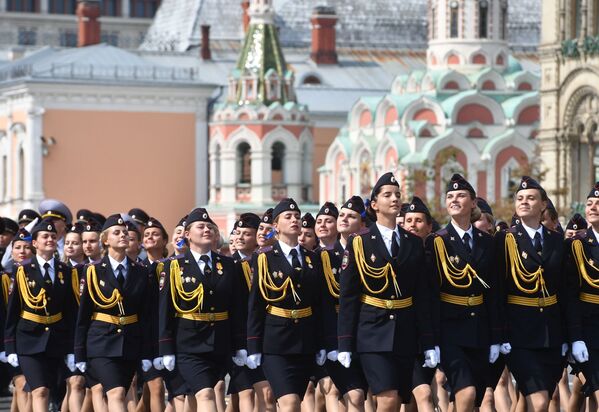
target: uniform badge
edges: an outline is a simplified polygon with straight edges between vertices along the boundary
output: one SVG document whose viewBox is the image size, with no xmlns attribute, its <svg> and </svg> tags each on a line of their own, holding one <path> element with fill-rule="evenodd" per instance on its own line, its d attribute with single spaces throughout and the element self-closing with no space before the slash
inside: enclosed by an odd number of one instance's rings
<svg viewBox="0 0 599 412">
<path fill-rule="evenodd" d="M 160 292 L 164 287 L 165 283 L 165 278 L 166 274 L 163 270 L 160 274 L 159 287 Z"/>
<path fill-rule="evenodd" d="M 589 265 L 594 265 L 594 261 L 591 259 L 589 259 Z"/>
<path fill-rule="evenodd" d="M 376 256 L 373 254 L 375 253 L 371 254 L 370 259 L 373 264 L 376 260 Z"/>
<path fill-rule="evenodd" d="M 196 283 L 196 278 L 191 278 L 192 283 L 196 284 L 194 283 Z"/>
<path fill-rule="evenodd" d="M 523 251 L 522 253 L 522 257 L 525 259 L 527 259 L 528 255 L 526 251 Z"/>
<path fill-rule="evenodd" d="M 217 262 L 216 265 L 217 273 L 220 275 L 224 274 L 223 273 L 223 267 L 221 262 Z"/>
<path fill-rule="evenodd" d="M 106 263 L 102 263 L 102 267 L 106 267 Z"/>
<path fill-rule="evenodd" d="M 454 258 L 454 262 L 457 264 L 459 264 L 460 259 L 458 255 L 457 254 Z"/>
<path fill-rule="evenodd" d="M 85 289 L 86 283 L 85 278 L 83 278 L 80 280 L 79 291 L 80 296 L 82 295 Z"/>
<path fill-rule="evenodd" d="M 59 272 L 58 275 L 59 282 L 62 284 L 64 284 L 64 276 L 62 272 Z"/>
<path fill-rule="evenodd" d="M 371 238 L 372 240 L 376 239 L 376 235 L 372 235 Z"/>
<path fill-rule="evenodd" d="M 347 250 L 344 254 L 342 261 L 342 265 L 341 266 L 344 271 L 347 268 L 349 260 L 349 253 Z"/>
<path fill-rule="evenodd" d="M 339 251 L 335 251 L 335 255 L 338 256 L 339 256 Z"/>
<path fill-rule="evenodd" d="M 102 280 L 101 279 L 99 283 L 100 285 L 100 286 L 104 287 L 105 286 L 105 282 Z"/>
<path fill-rule="evenodd" d="M 455 258 L 453 257 L 455 256 L 449 256 L 449 259 L 451 263 L 454 263 Z"/>
<path fill-rule="evenodd" d="M 309 256 L 306 256 L 306 262 L 309 268 L 312 269 L 313 267 L 311 259 Z"/>
<path fill-rule="evenodd" d="M 518 232 L 518 236 L 522 236 L 522 232 Z"/>
<path fill-rule="evenodd" d="M 185 283 L 190 283 L 191 281 L 191 277 L 187 276 L 189 277 L 185 277 Z"/>
<path fill-rule="evenodd" d="M 185 260 L 185 263 L 188 264 L 189 262 L 189 260 Z"/>
<path fill-rule="evenodd" d="M 455 241 L 455 237 L 451 236 L 450 239 L 451 241 Z"/>
<path fill-rule="evenodd" d="M 332 273 L 335 274 L 337 273 L 337 268 L 332 268 Z"/>
</svg>

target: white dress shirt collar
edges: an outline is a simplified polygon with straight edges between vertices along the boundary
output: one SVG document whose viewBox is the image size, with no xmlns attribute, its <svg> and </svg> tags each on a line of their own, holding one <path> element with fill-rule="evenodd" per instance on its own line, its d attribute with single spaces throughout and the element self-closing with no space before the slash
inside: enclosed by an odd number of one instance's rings
<svg viewBox="0 0 599 412">
<path fill-rule="evenodd" d="M 534 240 L 536 233 L 540 233 L 541 239 L 541 243 L 544 239 L 543 232 L 543 225 L 540 225 L 538 229 L 534 229 L 528 226 L 523 222 L 522 221 L 522 225 L 529 236 L 531 240 L 535 241 Z"/>
<path fill-rule="evenodd" d="M 128 259 L 126 255 L 122 262 L 119 262 L 113 258 L 109 255 L 108 254 L 109 261 L 111 265 L 111 267 L 115 276 L 117 276 L 117 269 L 119 265 L 123 265 L 122 273 L 125 278 L 126 278 L 128 270 Z"/>
<path fill-rule="evenodd" d="M 294 247 L 291 246 L 279 240 L 279 245 L 283 254 L 287 259 L 290 264 L 292 264 L 292 260 L 291 251 L 293 249 L 297 250 L 298 258 L 301 264 L 302 262 L 302 257 L 300 248 L 299 244 Z"/>
</svg>

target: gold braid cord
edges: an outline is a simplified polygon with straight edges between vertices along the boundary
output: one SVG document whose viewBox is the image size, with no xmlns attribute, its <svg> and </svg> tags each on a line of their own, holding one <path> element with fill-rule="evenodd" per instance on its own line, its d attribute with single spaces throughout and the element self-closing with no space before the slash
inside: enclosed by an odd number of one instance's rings
<svg viewBox="0 0 599 412">
<path fill-rule="evenodd" d="M 19 287 L 20 294 L 23 302 L 32 310 L 46 310 L 47 299 L 46 298 L 46 290 L 42 287 L 37 295 L 33 295 L 28 285 L 26 276 L 25 271 L 23 266 L 19 266 L 17 270 L 16 277 L 16 281 Z"/>
<path fill-rule="evenodd" d="M 160 275 L 161 273 L 164 269 L 164 262 L 158 262 L 157 266 L 156 267 L 156 272 L 157 282 L 161 281 L 160 280 Z"/>
<path fill-rule="evenodd" d="M 287 292 L 287 288 L 290 287 L 292 292 L 293 298 L 296 303 L 300 302 L 301 300 L 295 290 L 291 277 L 288 276 L 278 288 L 272 279 L 268 269 L 268 261 L 265 253 L 261 253 L 258 257 L 258 285 L 262 296 L 265 301 L 271 303 L 279 302 L 285 299 Z M 269 291 L 270 291 L 281 295 L 274 298 L 269 298 Z"/>
<path fill-rule="evenodd" d="M 549 296 L 543 276 L 543 269 L 540 265 L 537 270 L 533 272 L 527 271 L 520 257 L 516 241 L 512 233 L 507 233 L 506 235 L 505 250 L 507 262 L 509 265 L 511 274 L 515 284 L 519 291 L 528 294 L 532 294 L 536 293 L 540 290 L 545 298 Z"/>
<path fill-rule="evenodd" d="M 3 297 L 4 303 L 6 306 L 8 303 L 8 298 L 10 286 L 10 281 L 11 283 L 10 276 L 7 274 L 2 274 L 1 282 L 2 282 Z"/>
<path fill-rule="evenodd" d="M 110 309 L 118 305 L 119 312 L 121 316 L 125 316 L 124 308 L 122 302 L 123 298 L 118 289 L 114 288 L 110 297 L 106 297 L 102 292 L 98 283 L 95 265 L 91 264 L 87 270 L 87 286 L 90 297 L 96 306 L 105 310 Z"/>
<path fill-rule="evenodd" d="M 189 292 L 185 291 L 182 278 L 181 271 L 178 260 L 175 259 L 171 261 L 170 268 L 170 279 L 171 297 L 174 309 L 180 314 L 189 314 L 195 312 L 200 312 L 203 305 L 204 293 L 203 284 L 200 282 L 198 287 Z M 182 309 L 177 303 L 178 299 L 185 302 L 191 302 L 195 301 L 195 305 L 192 309 L 186 310 Z"/>
<path fill-rule="evenodd" d="M 490 288 L 489 286 L 482 278 L 478 277 L 477 273 L 472 266 L 468 262 L 463 269 L 459 269 L 453 264 L 449 258 L 445 244 L 441 236 L 437 236 L 434 240 L 434 246 L 439 275 L 443 274 L 447 280 L 453 287 L 461 289 L 466 289 L 471 286 L 473 279 L 477 279 L 481 283 L 484 288 Z"/>
<path fill-rule="evenodd" d="M 340 291 L 340 284 L 336 280 L 334 274 L 333 274 L 329 255 L 327 251 L 323 250 L 321 253 L 321 257 L 323 269 L 329 292 L 334 298 L 338 299 Z"/>
<path fill-rule="evenodd" d="M 246 283 L 249 291 L 251 289 L 252 275 L 251 268 L 248 261 L 242 260 L 241 265 Z"/>
<path fill-rule="evenodd" d="M 76 268 L 72 268 L 71 275 L 71 285 L 74 296 L 78 305 L 80 304 L 79 284 L 78 277 L 78 272 Z"/>
<path fill-rule="evenodd" d="M 396 279 L 396 275 L 391 264 L 387 263 L 383 268 L 376 268 L 368 265 L 365 258 L 364 253 L 362 238 L 361 236 L 356 236 L 351 243 L 354 251 L 356 263 L 361 279 L 362 283 L 368 292 L 372 294 L 379 294 L 384 292 L 389 286 L 389 274 L 391 275 L 395 291 L 398 296 L 402 296 L 399 286 Z M 366 278 L 368 277 L 375 279 L 380 279 L 384 278 L 385 283 L 381 289 L 377 290 L 373 290 L 368 284 Z"/>
<path fill-rule="evenodd" d="M 599 279 L 593 279 L 588 273 L 585 264 L 588 264 L 594 271 L 599 272 L 599 268 L 587 258 L 581 241 L 578 239 L 572 243 L 572 250 L 580 278 L 580 285 L 582 282 L 582 278 L 586 281 L 588 285 L 594 288 L 599 289 Z"/>
</svg>

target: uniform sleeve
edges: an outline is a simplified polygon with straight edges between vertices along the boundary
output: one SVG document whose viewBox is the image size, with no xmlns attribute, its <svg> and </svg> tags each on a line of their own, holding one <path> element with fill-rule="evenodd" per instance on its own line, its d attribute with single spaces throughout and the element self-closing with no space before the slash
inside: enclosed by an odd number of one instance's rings
<svg viewBox="0 0 599 412">
<path fill-rule="evenodd" d="M 142 345 L 142 350 L 141 359 L 150 359 L 154 358 L 156 345 L 155 340 L 155 321 L 157 313 L 157 290 L 156 277 L 154 271 L 147 271 L 144 267 L 138 266 L 142 276 L 146 278 L 146 293 L 142 300 L 141 314 L 142 316 L 142 324 L 144 327 L 142 333 L 143 338 Z"/>
<path fill-rule="evenodd" d="M 361 291 L 361 286 L 353 250 L 353 238 L 352 238 L 344 254 L 340 279 L 340 307 L 338 319 L 338 350 L 341 352 L 351 352 L 355 351 L 356 334 L 361 303 L 359 299 Z"/>
<path fill-rule="evenodd" d="M 158 312 L 159 326 L 159 352 L 160 356 L 175 354 L 175 333 L 174 329 L 175 325 L 175 310 L 172 303 L 170 281 L 170 268 L 171 262 L 165 266 L 160 274 L 159 287 L 159 308 Z"/>
<path fill-rule="evenodd" d="M 503 341 L 502 343 L 507 342 L 508 336 L 508 328 L 506 312 L 507 306 L 507 271 L 505 251 L 505 234 L 504 230 L 496 233 L 493 240 L 494 246 L 493 251 L 495 256 L 493 260 L 496 286 L 498 292 L 496 296 L 498 310 L 496 313 L 499 332 L 499 339 Z"/>
<path fill-rule="evenodd" d="M 75 297 L 72 285 L 73 285 L 73 273 L 77 277 L 74 282 L 78 282 L 77 270 L 72 270 L 68 267 L 64 267 L 64 272 L 67 273 L 67 290 L 65 298 L 66 300 L 64 304 L 66 314 L 68 314 L 66 321 L 67 321 L 68 340 L 70 348 L 67 353 L 74 353 L 74 344 L 78 307 L 77 298 Z"/>
<path fill-rule="evenodd" d="M 234 272 L 233 276 L 231 296 L 231 326 L 232 348 L 235 350 L 244 349 L 247 345 L 247 334 L 248 298 L 248 290 L 241 265 L 241 262 L 233 262 L 232 267 Z"/>
<path fill-rule="evenodd" d="M 431 303 L 434 299 L 438 301 L 438 294 L 433 297 L 430 279 L 431 279 L 430 271 L 431 267 L 425 258 L 424 247 L 421 239 L 413 239 L 414 244 L 413 249 L 417 262 L 416 268 L 423 268 L 425 273 L 416 274 L 416 285 L 414 293 L 414 298 L 420 342 L 423 350 L 432 349 L 437 343 L 434 332 L 434 326 Z"/>
<path fill-rule="evenodd" d="M 318 286 L 322 292 L 321 296 L 322 302 L 322 329 L 324 332 L 324 348 L 329 352 L 337 349 L 338 345 L 337 338 L 337 315 L 335 307 L 335 299 L 329 291 L 322 263 L 322 259 L 320 259 L 320 268 L 318 272 L 319 276 L 319 284 Z"/>
<path fill-rule="evenodd" d="M 314 253 L 314 266 L 317 276 L 317 282 L 316 286 L 318 289 L 314 291 L 317 295 L 314 300 L 314 314 L 317 320 L 316 333 L 316 337 L 315 341 L 317 346 L 317 350 L 323 349 L 332 350 L 330 341 L 335 333 L 335 328 L 330 329 L 330 319 L 327 323 L 327 317 L 330 317 L 331 312 L 335 313 L 334 305 L 330 297 L 324 276 L 321 258 L 318 254 Z"/>
<path fill-rule="evenodd" d="M 571 240 L 566 240 L 564 244 L 564 251 L 563 268 L 562 273 L 564 274 L 563 285 L 560 296 L 558 296 L 558 302 L 562 302 L 561 307 L 565 324 L 564 332 L 567 336 L 568 342 L 573 342 L 583 340 L 582 326 L 581 305 L 579 298 L 580 288 L 580 277 L 575 257 L 572 249 L 574 242 Z"/>
<path fill-rule="evenodd" d="M 5 354 L 11 354 L 16 353 L 16 331 L 21 309 L 19 294 L 19 287 L 16 280 L 16 264 L 12 276 L 12 287 L 9 288 L 9 295 L 6 313 L 6 319 L 4 336 Z"/>
<path fill-rule="evenodd" d="M 436 253 L 434 249 L 434 243 L 435 235 L 431 235 L 426 238 L 425 245 L 425 259 L 426 271 L 424 274 L 427 279 L 430 292 L 429 297 L 431 312 L 431 323 L 435 341 L 440 342 L 440 276 L 438 270 Z"/>
<path fill-rule="evenodd" d="M 91 318 L 94 307 L 94 304 L 89 294 L 89 286 L 86 281 L 87 277 L 85 273 L 80 282 L 80 301 L 76 323 L 74 345 L 75 356 L 76 362 L 87 362 L 87 355 L 86 347 L 88 331 L 91 323 Z"/>
<path fill-rule="evenodd" d="M 488 254 L 489 258 L 485 262 L 483 269 L 485 276 L 483 280 L 491 287 L 484 290 L 484 302 L 489 318 L 490 340 L 490 344 L 501 344 L 504 339 L 501 315 L 503 307 L 502 302 L 503 291 L 501 282 L 499 282 L 499 276 L 497 272 L 497 266 L 495 263 L 495 256 L 496 256 L 494 240 L 491 238 L 485 242 L 485 246 L 491 249 Z"/>
<path fill-rule="evenodd" d="M 252 286 L 249 294 L 248 305 L 247 336 L 247 349 L 249 354 L 262 353 L 264 331 L 264 327 L 266 312 L 266 303 L 259 289 L 258 282 L 258 259 L 256 255 L 252 262 L 252 270 L 253 274 L 252 279 Z"/>
</svg>

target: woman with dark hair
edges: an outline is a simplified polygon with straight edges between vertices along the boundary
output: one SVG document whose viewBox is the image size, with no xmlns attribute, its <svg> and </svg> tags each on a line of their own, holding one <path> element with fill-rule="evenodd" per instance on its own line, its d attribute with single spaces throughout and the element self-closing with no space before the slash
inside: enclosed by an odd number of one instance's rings
<svg viewBox="0 0 599 412">
<path fill-rule="evenodd" d="M 151 366 L 151 329 L 150 325 L 151 305 L 150 277 L 145 267 L 127 257 L 126 250 L 129 244 L 129 236 L 127 227 L 121 215 L 116 214 L 107 218 L 102 228 L 100 240 L 104 248 L 105 256 L 98 262 L 90 264 L 87 268 L 85 277 L 81 279 L 79 288 L 80 302 L 75 339 L 75 355 L 78 368 L 84 373 L 89 367 L 89 375 L 101 385 L 107 397 L 108 411 L 126 412 L 125 397 L 133 379 L 139 361 L 146 372 Z M 103 405 L 94 405 L 94 409 L 103 410 Z"/>
<path fill-rule="evenodd" d="M 311 213 L 305 213 L 301 220 L 301 230 L 300 235 L 298 238 L 298 243 L 303 247 L 309 250 L 313 251 L 318 247 L 319 243 L 319 239 L 316 234 L 315 230 L 315 226 L 316 222 L 314 218 Z"/>
<path fill-rule="evenodd" d="M 395 222 L 401 206 L 401 194 L 399 185 L 392 173 L 385 173 L 377 182 L 373 189 L 369 207 L 370 216 L 375 221 L 368 230 L 353 237 L 344 254 L 340 282 L 340 307 L 338 323 L 338 361 L 347 368 L 351 365 L 352 352 L 356 352 L 360 358 L 363 371 L 372 392 L 376 397 L 379 411 L 396 411 L 400 403 L 409 403 L 414 362 L 418 347 L 418 338 L 425 351 L 425 364 L 433 369 L 438 363 L 430 311 L 430 292 L 427 287 L 429 277 L 422 239 L 400 228 Z"/>
<path fill-rule="evenodd" d="M 502 332 L 499 310 L 500 289 L 493 269 L 495 256 L 493 239 L 491 235 L 476 228 L 471 223 L 479 218 L 481 213 L 476 203 L 476 195 L 472 186 L 460 174 L 454 174 L 447 185 L 445 198 L 446 210 L 451 220 L 447 226 L 426 239 L 426 250 L 431 259 L 433 267 L 432 287 L 434 292 L 433 303 L 435 309 L 433 316 L 440 342 L 441 364 L 451 390 L 451 400 L 455 402 L 455 411 L 472 411 L 481 405 L 486 389 L 486 380 L 489 373 L 489 363 L 495 363 L 499 357 Z"/>
</svg>

